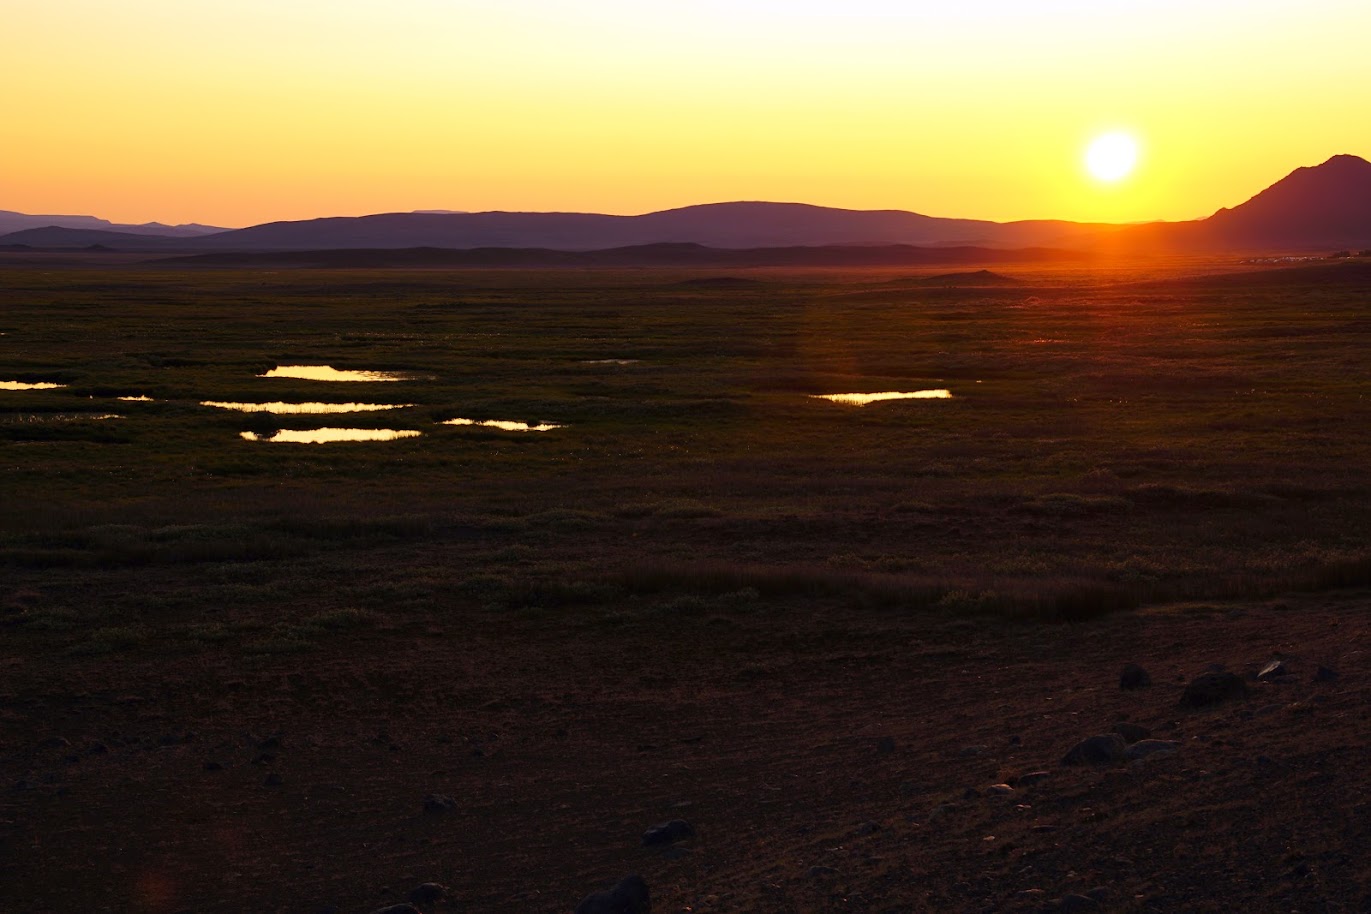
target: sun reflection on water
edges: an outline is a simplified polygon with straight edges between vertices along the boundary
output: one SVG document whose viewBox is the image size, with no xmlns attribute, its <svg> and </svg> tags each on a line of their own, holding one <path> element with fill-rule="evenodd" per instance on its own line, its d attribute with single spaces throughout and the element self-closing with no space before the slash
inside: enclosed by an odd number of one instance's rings
<svg viewBox="0 0 1371 914">
<path fill-rule="evenodd" d="M 952 395 L 949 389 L 928 389 L 919 391 L 903 392 L 849 393 L 818 395 L 811 395 L 811 398 L 825 399 L 839 404 L 861 406 L 876 402 L 905 399 L 951 399 Z"/>
</svg>

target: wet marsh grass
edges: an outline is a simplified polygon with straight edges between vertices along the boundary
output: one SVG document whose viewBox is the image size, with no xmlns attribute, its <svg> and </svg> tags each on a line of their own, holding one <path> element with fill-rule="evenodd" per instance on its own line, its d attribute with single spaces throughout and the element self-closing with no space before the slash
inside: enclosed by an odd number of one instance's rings
<svg viewBox="0 0 1371 914">
<path fill-rule="evenodd" d="M 771 273 L 761 285 L 687 285 L 672 271 L 550 273 L 82 270 L 48 274 L 8 267 L 0 275 L 7 299 L 0 377 L 63 381 L 67 389 L 0 393 L 4 512 L 0 520 L 0 562 L 15 589 L 40 594 L 51 626 L 4 617 L 10 629 L 92 650 L 137 651 L 158 640 L 289 651 L 353 629 L 278 629 L 350 605 L 427 624 L 456 611 L 602 612 L 701 620 L 752 606 L 840 603 L 884 609 L 1071 620 L 1156 601 L 1217 599 L 1371 583 L 1371 492 L 1362 473 L 1371 454 L 1370 290 L 1281 285 L 1130 284 L 1131 274 L 1027 274 L 1028 288 L 958 290 L 899 287 L 885 274 Z M 425 432 L 422 438 L 382 443 L 277 446 L 240 441 L 238 432 L 317 427 L 318 416 L 238 415 L 200 406 L 199 401 L 380 399 L 416 404 L 375 424 Z M 162 580 L 179 580 L 180 596 L 134 622 L 114 617 L 63 629 L 61 611 L 108 602 L 101 583 L 136 570 L 150 599 Z M 231 602 L 222 621 L 187 621 L 197 595 L 214 601 L 215 589 L 178 571 L 237 566 L 263 585 L 311 578 L 282 604 L 266 593 Z M 255 377 L 281 362 L 410 372 L 424 379 L 366 386 Z M 809 394 L 947 387 L 954 399 L 846 406 L 810 399 Z M 452 416 L 565 424 L 541 436 L 436 424 Z M 126 417 L 106 422 L 18 421 L 18 417 L 113 411 Z M 221 624 L 198 638 L 169 634 L 188 624 Z M 107 398 L 136 392 L 156 402 L 122 403 Z"/>
</svg>

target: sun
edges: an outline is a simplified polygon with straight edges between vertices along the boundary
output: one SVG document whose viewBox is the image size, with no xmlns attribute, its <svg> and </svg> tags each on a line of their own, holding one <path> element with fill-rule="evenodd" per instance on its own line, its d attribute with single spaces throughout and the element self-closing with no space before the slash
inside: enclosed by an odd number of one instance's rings
<svg viewBox="0 0 1371 914">
<path fill-rule="evenodd" d="M 1085 152 L 1085 165 L 1090 174 L 1098 180 L 1111 183 L 1116 182 L 1128 176 L 1136 167 L 1139 153 L 1137 141 L 1129 134 L 1122 132 L 1110 132 L 1099 136 L 1092 140 Z"/>
</svg>

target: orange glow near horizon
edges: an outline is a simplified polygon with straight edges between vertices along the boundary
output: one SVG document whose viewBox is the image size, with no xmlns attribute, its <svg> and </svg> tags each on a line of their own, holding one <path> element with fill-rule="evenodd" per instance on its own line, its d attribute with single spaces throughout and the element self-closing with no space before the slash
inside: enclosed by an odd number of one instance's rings
<svg viewBox="0 0 1371 914">
<path fill-rule="evenodd" d="M 1 129 L 0 209 L 37 213 L 84 213 L 122 222 L 195 222 L 234 226 L 277 220 L 427 209 L 640 212 L 725 200 L 770 200 L 999 220 L 1042 218 L 1107 221 L 1195 218 L 1240 202 L 1293 170 L 1344 152 L 1371 158 L 1371 103 L 1371 61 L 1362 46 L 1371 29 L 1371 8 L 1359 0 L 1219 0 L 1201 5 L 1179 0 L 984 0 L 914 4 L 892 0 L 703 0 L 699 3 L 547 0 L 347 0 L 210 4 L 168 0 L 69 0 L 60 4 L 17 4 L 8 10 L 0 72 L 7 90 Z M 1123 124 L 1147 151 L 1127 181 L 1096 181 L 1079 166 L 1088 141 Z"/>
</svg>

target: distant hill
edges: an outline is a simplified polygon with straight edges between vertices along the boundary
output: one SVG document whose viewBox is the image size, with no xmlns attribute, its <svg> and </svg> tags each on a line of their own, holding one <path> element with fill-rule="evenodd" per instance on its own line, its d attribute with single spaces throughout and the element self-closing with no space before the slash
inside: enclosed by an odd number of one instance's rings
<svg viewBox="0 0 1371 914">
<path fill-rule="evenodd" d="M 1075 260 L 1081 254 L 1053 249 L 995 249 L 979 247 L 930 248 L 899 245 L 866 247 L 842 245 L 744 249 L 721 249 L 686 243 L 633 246 L 593 251 L 563 251 L 533 248 L 483 248 L 464 250 L 429 248 L 397 249 L 349 249 L 290 252 L 227 252 L 169 258 L 158 263 L 192 266 L 284 266 L 329 268 L 424 267 L 730 267 L 815 266 L 851 267 Z M 994 284 L 1004 278 L 983 272 L 953 275 L 968 278 L 966 284 Z M 989 282 L 976 282 L 991 276 Z"/>
<path fill-rule="evenodd" d="M 128 251 L 149 251 L 184 250 L 188 247 L 194 247 L 194 239 L 93 229 L 70 228 L 50 226 L 23 230 L 0 236 L 0 245 L 10 246 L 19 245 L 37 249 L 51 248 L 70 249 L 87 248 L 95 244 L 111 250 Z"/>
<path fill-rule="evenodd" d="M 197 224 L 167 225 L 155 222 L 138 225 L 118 224 L 92 216 L 80 215 L 33 215 L 9 211 L 0 211 L 0 235 L 32 229 L 54 227 L 88 230 L 110 231 L 138 235 L 156 235 L 178 237 L 194 237 L 226 231 L 222 228 Z"/>
<path fill-rule="evenodd" d="M 430 247 L 460 249 L 500 247 L 566 250 L 600 250 L 663 243 L 694 243 L 716 248 L 745 249 L 845 244 L 871 246 L 896 244 L 1007 247 L 1045 246 L 1081 240 L 1091 227 L 1065 222 L 1000 223 L 932 217 L 904 211 L 855 211 L 791 203 L 734 202 L 701 205 L 634 216 L 569 213 L 403 213 L 271 223 L 198 239 L 199 247 L 228 250 L 302 250 Z"/>
<path fill-rule="evenodd" d="M 795 203 L 739 202 L 706 204 L 633 216 L 582 213 L 454 212 L 409 212 L 269 223 L 238 230 L 212 232 L 205 226 L 118 226 L 90 217 L 36 217 L 0 212 L 0 233 L 15 219 L 75 219 L 75 224 L 29 225 L 0 236 L 0 245 L 75 248 L 98 244 L 124 251 L 304 251 L 441 249 L 467 251 L 494 249 L 584 252 L 667 244 L 692 244 L 711 249 L 756 250 L 840 246 L 976 247 L 986 249 L 1051 248 L 1141 254 L 1175 252 L 1326 250 L 1371 247 L 1371 163 L 1353 155 L 1338 155 L 1317 166 L 1299 169 L 1244 203 L 1201 220 L 1124 226 L 1050 221 L 995 222 L 934 217 L 900 210 L 846 210 Z"/>
</svg>

